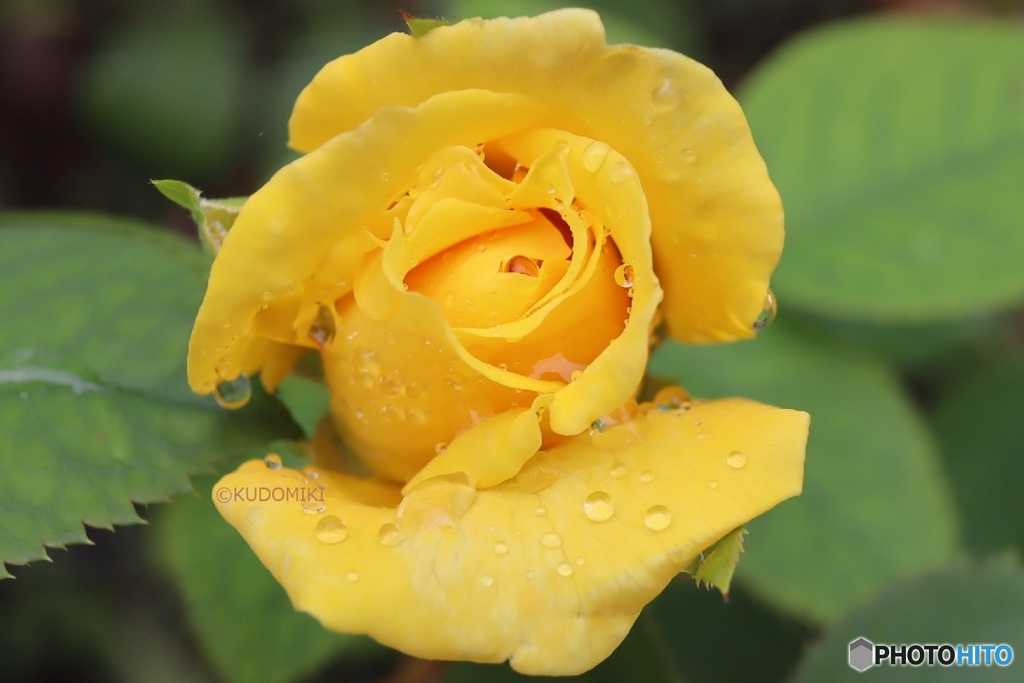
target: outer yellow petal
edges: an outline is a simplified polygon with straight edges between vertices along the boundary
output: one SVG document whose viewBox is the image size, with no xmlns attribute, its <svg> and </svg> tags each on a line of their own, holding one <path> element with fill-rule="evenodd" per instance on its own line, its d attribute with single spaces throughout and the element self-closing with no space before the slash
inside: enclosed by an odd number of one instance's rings
<svg viewBox="0 0 1024 683">
<path fill-rule="evenodd" d="M 523 94 L 553 108 L 552 126 L 605 142 L 624 155 L 638 172 L 651 210 L 656 269 L 666 292 L 665 313 L 671 334 L 684 341 L 709 342 L 751 337 L 753 322 L 761 312 L 769 278 L 779 258 L 783 238 L 781 202 L 755 147 L 742 111 L 717 78 L 704 66 L 671 51 L 625 46 L 607 46 L 598 15 L 585 10 L 563 10 L 531 18 L 464 21 L 436 29 L 419 39 L 397 33 L 326 66 L 299 98 L 290 126 L 292 145 L 301 150 L 314 149 L 338 133 L 353 128 L 383 105 L 414 105 L 440 92 L 471 88 Z"/>
<path fill-rule="evenodd" d="M 294 487 L 298 474 L 288 469 L 272 470 L 255 460 L 223 479 L 219 486 L 244 493 L 240 498 L 216 499 L 222 515 L 239 530 L 290 596 L 297 609 L 311 613 L 330 629 L 371 635 L 383 643 L 419 657 L 497 662 L 508 659 L 517 670 L 532 674 L 576 674 L 602 661 L 625 636 L 643 606 L 701 551 L 733 529 L 800 491 L 808 416 L 736 399 L 695 405 L 689 412 L 651 412 L 645 418 L 593 436 L 578 436 L 534 457 L 516 479 L 479 493 L 459 474 L 432 478 L 409 491 L 397 508 L 374 505 L 347 491 L 346 480 L 325 476 L 325 509 L 314 515 L 297 502 L 246 502 L 244 492 L 259 487 Z"/>
<path fill-rule="evenodd" d="M 507 135 L 539 122 L 544 109 L 520 96 L 467 90 L 439 94 L 414 108 L 383 108 L 361 127 L 336 138 L 281 170 L 245 203 L 211 269 L 207 291 L 190 340 L 188 367 L 190 386 L 199 393 L 210 393 L 218 381 L 235 377 L 253 333 L 253 320 L 257 313 L 304 286 L 327 256 L 339 273 L 352 273 L 364 255 L 378 246 L 367 230 L 393 197 L 413 183 L 418 167 L 441 149 L 455 145 L 473 145 L 484 139 Z M 334 301 L 352 289 L 349 281 L 323 293 L 323 301 Z"/>
</svg>

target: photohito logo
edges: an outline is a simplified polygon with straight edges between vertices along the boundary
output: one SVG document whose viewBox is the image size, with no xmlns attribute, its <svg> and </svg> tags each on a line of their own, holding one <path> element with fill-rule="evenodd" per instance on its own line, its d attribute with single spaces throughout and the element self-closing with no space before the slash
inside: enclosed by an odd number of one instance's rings
<svg viewBox="0 0 1024 683">
<path fill-rule="evenodd" d="M 849 643 L 848 658 L 849 667 L 862 672 L 876 665 L 901 666 L 992 666 L 1007 667 L 1012 663 L 1014 656 L 1013 648 L 1006 644 L 936 644 L 932 643 L 924 644 L 917 643 L 905 644 L 876 644 L 863 637 L 859 637 Z"/>
</svg>

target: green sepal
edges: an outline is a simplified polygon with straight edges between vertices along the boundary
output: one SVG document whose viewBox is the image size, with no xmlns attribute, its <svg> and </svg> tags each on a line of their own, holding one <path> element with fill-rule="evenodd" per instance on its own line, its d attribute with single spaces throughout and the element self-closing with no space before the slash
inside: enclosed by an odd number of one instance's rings
<svg viewBox="0 0 1024 683">
<path fill-rule="evenodd" d="M 418 18 L 403 12 L 402 15 L 411 35 L 415 38 L 421 38 L 426 35 L 431 31 L 439 27 L 452 25 L 455 22 L 442 18 Z"/>
<path fill-rule="evenodd" d="M 223 241 L 248 197 L 237 197 L 217 199 L 204 199 L 199 190 L 181 181 L 173 180 L 152 180 L 153 186 L 166 197 L 189 211 L 197 228 L 203 247 L 211 259 L 217 255 Z"/>
<path fill-rule="evenodd" d="M 743 550 L 744 535 L 748 532 L 744 527 L 739 527 L 722 538 L 699 555 L 686 570 L 699 585 L 715 586 L 723 595 L 727 600 L 736 565 Z"/>
</svg>

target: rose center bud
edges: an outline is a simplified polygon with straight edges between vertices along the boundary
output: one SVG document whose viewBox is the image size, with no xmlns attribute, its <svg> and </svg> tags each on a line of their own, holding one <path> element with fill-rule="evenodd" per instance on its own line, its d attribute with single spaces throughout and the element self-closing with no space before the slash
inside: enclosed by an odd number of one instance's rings
<svg viewBox="0 0 1024 683">
<path fill-rule="evenodd" d="M 534 220 L 526 224 L 492 231 L 469 239 L 430 259 L 410 272 L 405 281 L 410 290 L 426 295 L 441 305 L 447 320 L 453 327 L 482 328 L 519 320 L 566 275 L 572 251 L 559 228 L 537 211 Z"/>
</svg>

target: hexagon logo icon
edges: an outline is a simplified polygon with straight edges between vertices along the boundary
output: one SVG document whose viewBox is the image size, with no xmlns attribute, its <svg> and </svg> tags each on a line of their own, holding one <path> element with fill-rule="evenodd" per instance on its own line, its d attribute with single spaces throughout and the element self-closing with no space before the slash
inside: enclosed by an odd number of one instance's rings
<svg viewBox="0 0 1024 683">
<path fill-rule="evenodd" d="M 863 672 L 874 665 L 873 654 L 874 644 L 870 641 L 863 637 L 859 637 L 849 643 L 849 651 L 848 660 L 849 666 L 859 672 Z"/>
</svg>

